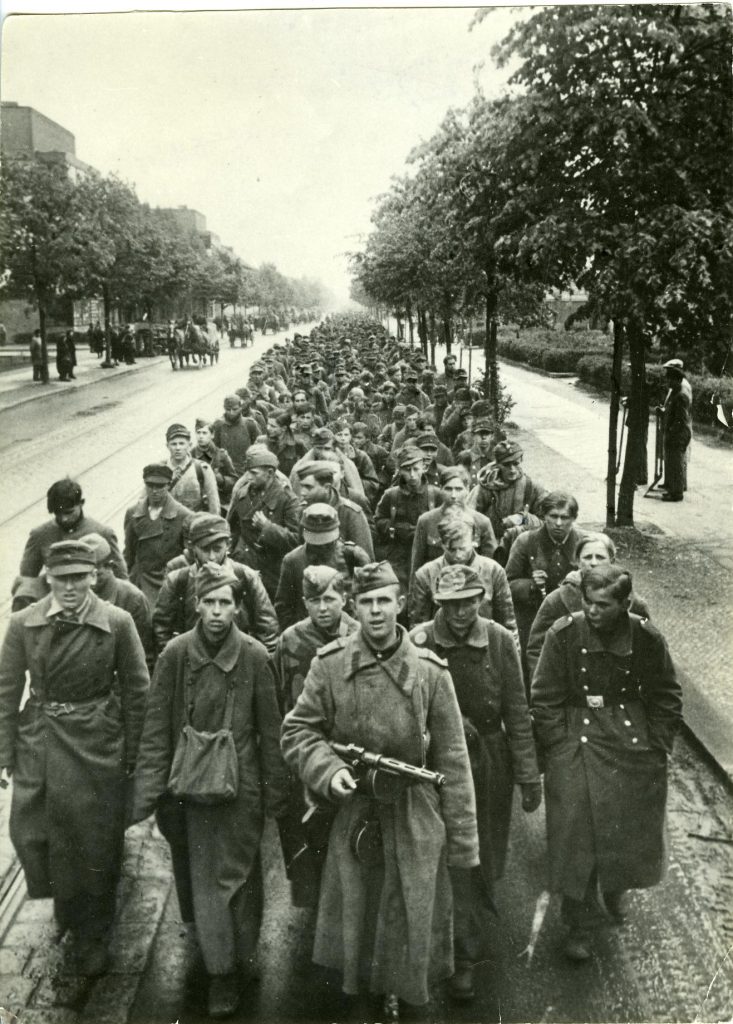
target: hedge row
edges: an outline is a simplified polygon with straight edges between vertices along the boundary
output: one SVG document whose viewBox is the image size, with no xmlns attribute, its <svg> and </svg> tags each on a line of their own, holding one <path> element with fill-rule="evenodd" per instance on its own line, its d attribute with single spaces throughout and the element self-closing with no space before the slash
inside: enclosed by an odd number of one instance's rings
<svg viewBox="0 0 733 1024">
<path fill-rule="evenodd" d="M 608 354 L 610 342 L 603 334 L 593 331 L 562 332 L 538 328 L 530 330 L 523 330 L 520 337 L 505 327 L 499 333 L 497 341 L 497 350 L 499 355 L 549 372 L 568 373 L 576 373 L 579 360 L 590 353 L 599 355 Z M 472 331 L 472 343 L 476 345 L 484 345 L 484 331 Z"/>
<path fill-rule="evenodd" d="M 716 404 L 721 401 L 728 406 L 733 406 L 733 378 L 725 377 L 721 380 L 710 375 L 687 373 L 693 392 L 692 414 L 695 422 L 708 425 L 721 425 L 717 419 Z M 609 394 L 611 386 L 611 372 L 612 362 L 606 355 L 590 354 L 580 359 L 577 365 L 577 376 L 583 382 Z M 650 405 L 662 404 L 667 391 L 664 367 L 658 364 L 648 364 L 646 368 L 647 378 L 651 391 Z M 631 384 L 631 376 L 629 366 L 626 362 L 622 369 L 622 391 L 628 394 Z"/>
</svg>

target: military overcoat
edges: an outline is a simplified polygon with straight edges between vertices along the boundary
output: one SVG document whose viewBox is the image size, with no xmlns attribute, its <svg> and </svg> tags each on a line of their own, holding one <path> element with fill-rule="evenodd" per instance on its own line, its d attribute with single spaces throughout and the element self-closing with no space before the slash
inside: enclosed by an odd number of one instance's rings
<svg viewBox="0 0 733 1024">
<path fill-rule="evenodd" d="M 130 614 L 92 595 L 82 625 L 65 627 L 47 615 L 53 605 L 51 595 L 11 616 L 0 656 L 0 765 L 14 768 L 10 826 L 10 835 L 24 870 L 30 897 L 70 899 L 82 893 L 106 894 L 118 879 L 123 845 L 126 771 L 135 764 L 149 682 L 143 649 Z M 27 673 L 30 680 L 30 696 L 20 711 Z"/>
<path fill-rule="evenodd" d="M 558 620 L 548 631 L 532 682 L 531 706 L 538 744 L 546 759 L 545 787 L 550 883 L 553 890 L 582 901 L 593 869 L 597 870 L 601 891 L 616 891 L 652 886 L 662 878 L 665 861 L 664 824 L 667 787 L 667 761 L 681 717 L 681 690 L 665 640 L 656 628 L 633 614 L 625 615 L 615 633 L 605 640 L 588 623 L 581 611 Z"/>
<path fill-rule="evenodd" d="M 393 804 L 376 804 L 384 851 L 384 869 L 378 872 L 360 864 L 352 852 L 349 838 L 370 805 L 368 797 L 357 794 L 339 806 L 332 829 L 322 881 L 314 950 L 314 961 L 342 972 L 344 992 L 356 993 L 365 974 L 372 992 L 393 993 L 415 1005 L 427 1002 L 429 978 L 445 978 L 453 972 L 450 883 L 446 866 L 469 868 L 479 864 L 474 793 L 460 713 L 451 679 L 443 662 L 430 652 L 417 649 L 402 630 L 398 650 L 382 660 L 369 648 L 360 630 L 319 650 L 295 706 L 284 720 L 282 734 L 283 755 L 319 799 L 329 801 L 331 777 L 344 765 L 327 741 L 354 742 L 372 750 L 445 773 L 447 781 L 440 791 L 423 782 L 409 787 Z"/>
</svg>

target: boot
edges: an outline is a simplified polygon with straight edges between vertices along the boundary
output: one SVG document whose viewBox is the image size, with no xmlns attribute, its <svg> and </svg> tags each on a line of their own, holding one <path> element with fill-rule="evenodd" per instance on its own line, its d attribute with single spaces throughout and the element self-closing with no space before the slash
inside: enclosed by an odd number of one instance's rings
<svg viewBox="0 0 733 1024">
<path fill-rule="evenodd" d="M 231 1016 L 236 1012 L 240 998 L 240 989 L 237 974 L 213 975 L 210 980 L 208 998 L 208 1015 L 215 1019 L 223 1019 Z"/>
<path fill-rule="evenodd" d="M 470 1002 L 475 997 L 473 973 L 474 975 L 474 969 L 472 964 L 458 962 L 456 965 L 456 970 L 454 974 L 450 979 L 449 984 L 450 994 L 453 999 L 460 1002 Z"/>
</svg>

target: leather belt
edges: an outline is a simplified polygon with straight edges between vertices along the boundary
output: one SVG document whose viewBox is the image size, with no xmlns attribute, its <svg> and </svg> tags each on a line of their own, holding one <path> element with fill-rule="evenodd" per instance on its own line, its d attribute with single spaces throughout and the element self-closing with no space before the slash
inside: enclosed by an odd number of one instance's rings
<svg viewBox="0 0 733 1024">
<path fill-rule="evenodd" d="M 32 703 L 41 709 L 46 714 L 54 718 L 70 714 L 80 709 L 85 708 L 94 703 L 100 703 L 107 700 L 112 691 L 108 690 L 103 694 L 99 694 L 81 701 L 71 702 L 45 701 L 41 700 L 34 694 L 32 694 Z"/>
</svg>

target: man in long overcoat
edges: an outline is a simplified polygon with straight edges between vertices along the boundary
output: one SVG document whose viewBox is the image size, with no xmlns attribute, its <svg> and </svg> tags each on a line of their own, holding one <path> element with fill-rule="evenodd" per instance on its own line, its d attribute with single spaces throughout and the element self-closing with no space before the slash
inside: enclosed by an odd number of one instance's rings
<svg viewBox="0 0 733 1024">
<path fill-rule="evenodd" d="M 184 528 L 194 513 L 175 500 L 168 490 L 173 475 L 170 467 L 164 464 L 150 464 L 143 469 L 143 479 L 145 486 L 145 496 L 133 506 L 127 509 L 124 519 L 125 541 L 125 558 L 129 567 L 131 581 L 143 591 L 153 610 L 164 580 L 166 563 L 184 550 Z"/>
<path fill-rule="evenodd" d="M 279 749 L 280 714 L 277 706 L 275 678 L 267 652 L 259 642 L 239 631 L 234 623 L 239 580 L 227 565 L 206 564 L 196 575 L 197 623 L 192 630 L 171 640 L 157 662 L 141 743 L 131 820 L 140 821 L 155 811 L 160 829 L 170 844 L 179 903 L 183 920 L 195 922 L 198 941 L 209 977 L 209 1014 L 218 1018 L 235 1012 L 255 951 L 262 909 L 262 885 L 259 850 L 266 811 L 278 816 L 285 811 L 286 773 Z M 217 731 L 225 727 L 228 706 L 238 765 L 238 791 L 232 801 L 208 805 L 173 798 L 167 791 L 173 758 L 184 723 L 199 731 Z"/>
<path fill-rule="evenodd" d="M 115 531 L 85 513 L 85 501 L 80 484 L 68 477 L 53 483 L 47 492 L 47 508 L 53 518 L 30 531 L 21 559 L 19 575 L 26 577 L 38 576 L 43 569 L 51 545 L 60 541 L 81 539 L 91 533 L 101 534 L 110 546 L 113 569 L 116 576 L 122 579 L 128 579 L 127 565 L 120 551 Z"/>
<path fill-rule="evenodd" d="M 115 892 L 120 873 L 123 850 L 126 776 L 134 768 L 149 682 L 143 649 L 130 614 L 99 599 L 91 590 L 96 575 L 94 550 L 82 541 L 64 541 L 51 546 L 46 569 L 52 592 L 40 601 L 12 615 L 0 655 L 0 778 L 13 777 L 10 836 L 22 865 L 30 898 L 53 898 L 57 921 L 63 930 L 72 929 L 79 973 L 97 975 L 106 969 L 109 932 L 115 912 Z M 30 696 L 20 711 L 27 673 L 30 677 Z"/>
<path fill-rule="evenodd" d="M 538 743 L 546 758 L 545 790 L 551 890 L 563 894 L 563 916 L 569 928 L 564 952 L 573 960 L 587 960 L 591 955 L 591 935 L 602 919 L 596 893 L 600 890 L 607 913 L 619 922 L 623 917 L 622 896 L 627 889 L 652 887 L 662 879 L 665 863 L 664 823 L 667 787 L 667 761 L 682 717 L 681 688 L 664 638 L 648 621 L 628 612 L 632 581 L 629 572 L 613 564 L 590 569 L 581 579 L 583 610 L 559 619 L 547 633 L 532 682 L 531 707 Z"/>
<path fill-rule="evenodd" d="M 691 412 L 692 396 L 690 385 L 684 375 L 682 360 L 673 359 L 665 363 L 666 379 L 669 388 L 662 408 L 664 440 L 664 488 L 666 492 L 662 497 L 662 501 L 681 501 L 687 488 L 686 462 L 688 449 L 692 438 L 692 416 Z"/>
<path fill-rule="evenodd" d="M 481 867 L 480 879 L 473 875 L 470 884 L 454 890 L 454 918 L 456 973 L 451 981 L 451 993 L 461 1001 L 473 998 L 473 966 L 486 955 L 486 898 L 481 895 L 492 891 L 494 881 L 502 876 L 508 846 L 514 784 L 521 786 L 523 809 L 534 812 L 541 801 L 541 788 L 531 724 L 515 637 L 508 629 L 479 615 L 484 590 L 480 577 L 472 565 L 446 565 L 436 577 L 434 599 L 439 606 L 434 620 L 417 625 L 409 635 L 415 645 L 431 650 L 446 661 L 455 687 L 467 740 L 476 795 Z"/>
<path fill-rule="evenodd" d="M 342 972 L 344 992 L 354 995 L 366 989 L 420 1006 L 429 1000 L 428 982 L 453 975 L 449 865 L 457 871 L 478 866 L 475 800 L 459 708 L 446 664 L 430 652 L 417 649 L 396 621 L 405 599 L 399 594 L 399 580 L 387 562 L 355 569 L 355 613 L 361 629 L 320 649 L 293 710 L 285 718 L 282 731 L 282 753 L 317 799 L 339 807 L 331 830 L 321 888 L 313 960 Z M 439 790 L 420 781 L 394 796 L 393 802 L 379 802 L 358 791 L 355 777 L 331 747 L 328 740 L 361 745 L 372 751 L 444 773 L 447 781 Z M 381 863 L 355 854 L 352 842 L 366 820 L 381 837 Z"/>
</svg>

